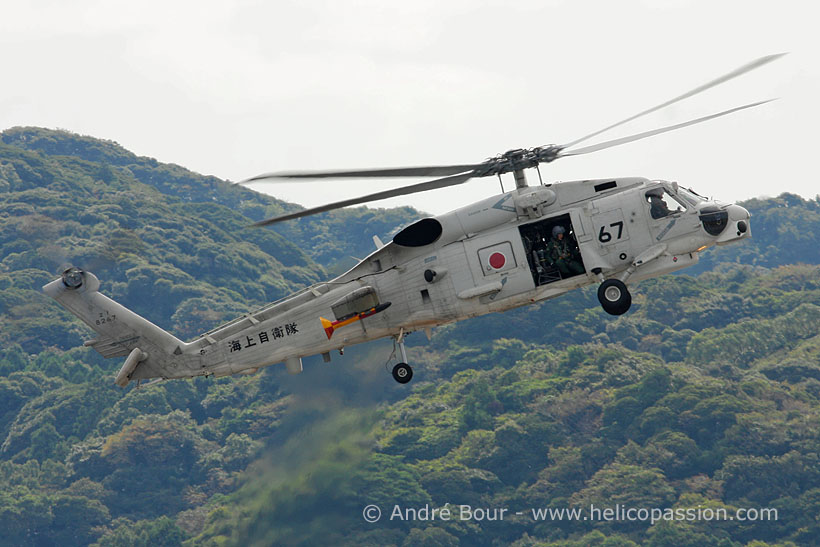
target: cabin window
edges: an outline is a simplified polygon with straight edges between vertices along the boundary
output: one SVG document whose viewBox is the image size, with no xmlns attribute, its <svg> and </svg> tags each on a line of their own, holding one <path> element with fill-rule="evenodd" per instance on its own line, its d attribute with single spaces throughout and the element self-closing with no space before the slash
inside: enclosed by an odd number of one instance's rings
<svg viewBox="0 0 820 547">
<path fill-rule="evenodd" d="M 330 305 L 336 320 L 342 320 L 379 305 L 378 295 L 373 287 L 367 286 L 355 290 Z"/>
</svg>

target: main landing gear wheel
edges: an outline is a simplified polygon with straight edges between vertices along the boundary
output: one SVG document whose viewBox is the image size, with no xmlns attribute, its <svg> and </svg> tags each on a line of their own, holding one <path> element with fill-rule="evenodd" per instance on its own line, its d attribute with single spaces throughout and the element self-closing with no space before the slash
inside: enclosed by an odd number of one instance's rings
<svg viewBox="0 0 820 547">
<path fill-rule="evenodd" d="M 620 315 L 628 311 L 631 305 L 631 295 L 623 282 L 617 279 L 606 279 L 599 287 L 597 292 L 598 298 L 604 310 L 611 315 Z"/>
<path fill-rule="evenodd" d="M 403 328 L 398 335 L 394 337 L 394 347 L 393 352 L 388 360 L 388 364 L 395 354 L 397 345 L 400 352 L 401 361 L 392 368 L 392 375 L 395 381 L 401 384 L 405 384 L 411 381 L 413 374 L 413 370 L 407 363 L 407 356 L 404 341 L 405 335 Z"/>
<path fill-rule="evenodd" d="M 404 363 L 398 363 L 393 367 L 392 371 L 392 375 L 395 380 L 399 383 L 404 384 L 408 383 L 412 379 L 413 373 L 412 368 L 408 364 Z"/>
</svg>

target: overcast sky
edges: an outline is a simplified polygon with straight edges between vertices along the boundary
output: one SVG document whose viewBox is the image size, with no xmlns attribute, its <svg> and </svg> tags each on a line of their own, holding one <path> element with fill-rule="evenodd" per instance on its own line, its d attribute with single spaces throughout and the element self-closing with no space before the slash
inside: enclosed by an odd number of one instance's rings
<svg viewBox="0 0 820 547">
<path fill-rule="evenodd" d="M 600 137 L 604 140 L 693 118 L 764 98 L 781 97 L 777 102 L 666 135 L 589 155 L 564 159 L 541 169 L 548 181 L 634 176 L 672 180 L 727 201 L 788 191 L 813 198 L 818 192 L 816 129 L 820 124 L 820 46 L 817 3 L 781 1 L 444 1 L 258 1 L 90 0 L 25 2 L 0 0 L 0 129 L 21 125 L 59 128 L 116 141 L 134 152 L 233 181 L 274 170 L 399 166 L 475 162 L 509 149 L 565 142 L 664 101 L 758 57 L 788 51 L 790 55 L 706 93 Z M 266 186 L 270 193 L 309 207 L 390 187 L 397 182 L 322 182 Z M 437 214 L 500 191 L 497 179 L 485 178 L 454 188 L 380 202 L 376 206 L 410 205 Z"/>
</svg>

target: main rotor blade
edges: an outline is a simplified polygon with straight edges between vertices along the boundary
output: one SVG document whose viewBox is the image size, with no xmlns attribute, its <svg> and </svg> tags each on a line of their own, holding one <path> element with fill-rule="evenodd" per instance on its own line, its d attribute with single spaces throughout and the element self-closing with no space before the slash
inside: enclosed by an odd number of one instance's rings
<svg viewBox="0 0 820 547">
<path fill-rule="evenodd" d="M 782 53 L 765 56 L 744 65 L 722 76 L 693 89 L 677 97 L 611 125 L 582 137 L 570 143 L 563 146 L 563 148 L 568 148 L 588 139 L 614 128 L 673 104 L 702 92 L 762 66 L 779 58 L 787 54 Z"/>
<path fill-rule="evenodd" d="M 737 107 L 721 112 L 681 123 L 628 136 L 608 141 L 571 151 L 563 151 L 557 156 L 560 157 L 585 154 L 617 146 L 649 137 L 678 129 L 706 121 L 742 110 L 764 104 L 772 101 L 776 99 L 770 99 Z"/>
<path fill-rule="evenodd" d="M 472 177 L 471 173 L 466 173 L 394 189 L 379 192 L 356 198 L 349 199 L 280 216 L 254 223 L 253 226 L 264 226 L 284 221 L 311 215 L 344 207 L 405 195 L 462 184 Z"/>
<path fill-rule="evenodd" d="M 302 171 L 266 173 L 244 180 L 239 184 L 271 179 L 305 179 L 328 178 L 355 178 L 378 177 L 416 177 L 447 176 L 464 173 L 473 170 L 482 164 L 469 164 L 466 165 L 430 166 L 415 167 L 333 171 Z"/>
</svg>

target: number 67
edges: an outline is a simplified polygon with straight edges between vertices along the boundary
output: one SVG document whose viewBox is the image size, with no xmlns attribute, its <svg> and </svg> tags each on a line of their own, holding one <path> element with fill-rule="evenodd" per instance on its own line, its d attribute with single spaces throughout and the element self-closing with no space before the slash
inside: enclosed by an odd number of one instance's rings
<svg viewBox="0 0 820 547">
<path fill-rule="evenodd" d="M 608 242 L 612 240 L 612 234 L 605 230 L 605 226 L 601 226 L 598 238 L 600 242 L 604 243 Z M 622 235 L 624 222 L 622 221 L 618 221 L 613 223 L 609 224 L 609 227 L 612 228 L 617 226 L 618 228 L 616 239 L 620 239 Z"/>
</svg>

